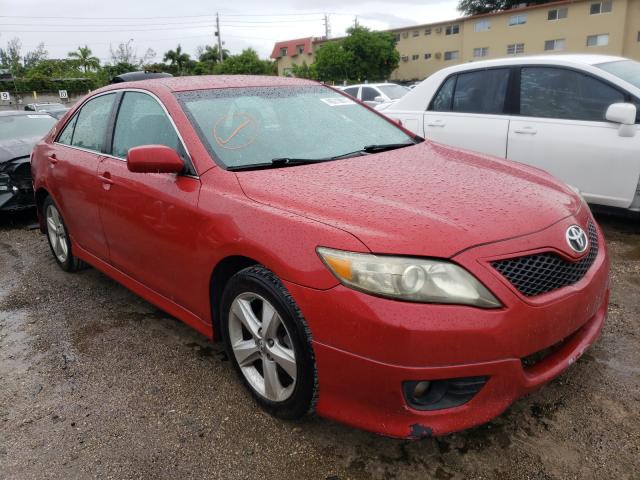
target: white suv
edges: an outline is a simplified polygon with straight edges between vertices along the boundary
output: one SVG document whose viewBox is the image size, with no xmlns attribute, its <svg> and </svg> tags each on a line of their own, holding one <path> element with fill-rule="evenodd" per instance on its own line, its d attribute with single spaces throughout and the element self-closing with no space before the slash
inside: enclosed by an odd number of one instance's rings
<svg viewBox="0 0 640 480">
<path fill-rule="evenodd" d="M 375 106 L 396 100 L 402 97 L 412 90 L 408 88 L 394 83 L 373 83 L 369 84 L 353 85 L 339 88 L 343 91 L 351 96 L 360 100 L 370 106 Z"/>
<path fill-rule="evenodd" d="M 509 159 L 544 169 L 579 191 L 589 203 L 640 211 L 640 136 L 638 132 L 640 97 L 640 63 L 620 57 L 584 55 L 555 55 L 499 59 L 469 63 L 440 70 L 396 102 L 377 106 L 385 115 L 401 121 L 404 127 L 431 140 Z"/>
</svg>

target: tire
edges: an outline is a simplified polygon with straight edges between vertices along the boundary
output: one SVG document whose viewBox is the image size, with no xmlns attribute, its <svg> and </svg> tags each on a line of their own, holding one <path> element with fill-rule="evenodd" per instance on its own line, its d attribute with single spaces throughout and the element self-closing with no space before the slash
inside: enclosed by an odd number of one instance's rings
<svg viewBox="0 0 640 480">
<path fill-rule="evenodd" d="M 287 419 L 295 419 L 313 411 L 317 389 L 317 377 L 310 332 L 299 309 L 290 295 L 276 276 L 263 266 L 251 266 L 235 274 L 226 285 L 221 302 L 221 331 L 227 354 L 239 376 L 261 407 L 276 417 Z"/>
<path fill-rule="evenodd" d="M 42 212 L 44 218 L 45 232 L 51 251 L 56 262 L 64 271 L 70 272 L 74 272 L 83 268 L 87 265 L 72 254 L 71 241 L 66 225 L 58 208 L 51 197 L 49 196 L 44 200 Z"/>
</svg>

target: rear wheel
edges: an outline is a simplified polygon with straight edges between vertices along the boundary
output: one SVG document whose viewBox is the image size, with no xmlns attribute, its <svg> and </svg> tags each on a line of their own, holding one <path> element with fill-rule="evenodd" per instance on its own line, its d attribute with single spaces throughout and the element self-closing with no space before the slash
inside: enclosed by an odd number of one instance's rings
<svg viewBox="0 0 640 480">
<path fill-rule="evenodd" d="M 274 274 L 263 267 L 255 266 L 243 270 L 232 277 L 225 289 L 222 300 L 222 332 L 228 354 L 236 370 L 260 405 L 274 415 L 284 418 L 298 418 L 312 409 L 316 386 L 316 373 L 309 331 L 300 312 L 290 295 Z"/>
<path fill-rule="evenodd" d="M 45 223 L 45 230 L 50 248 L 55 260 L 62 269 L 69 272 L 76 271 L 86 265 L 74 256 L 71 251 L 71 241 L 65 223 L 59 210 L 50 196 L 45 199 L 43 206 L 43 212 Z"/>
</svg>

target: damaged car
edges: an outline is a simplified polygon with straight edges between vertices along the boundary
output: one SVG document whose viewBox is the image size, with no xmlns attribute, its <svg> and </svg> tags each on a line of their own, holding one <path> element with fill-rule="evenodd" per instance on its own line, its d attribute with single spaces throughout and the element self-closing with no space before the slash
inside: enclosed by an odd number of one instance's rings
<svg viewBox="0 0 640 480">
<path fill-rule="evenodd" d="M 0 211 L 15 211 L 35 207 L 30 167 L 30 155 L 34 145 L 39 140 L 56 124 L 57 120 L 48 114 L 23 111 L 0 111 Z"/>
</svg>

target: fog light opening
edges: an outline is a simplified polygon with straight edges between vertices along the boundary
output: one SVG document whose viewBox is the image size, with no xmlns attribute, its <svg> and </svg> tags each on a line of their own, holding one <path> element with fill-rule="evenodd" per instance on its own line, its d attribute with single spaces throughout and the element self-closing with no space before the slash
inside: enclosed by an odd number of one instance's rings
<svg viewBox="0 0 640 480">
<path fill-rule="evenodd" d="M 420 381 L 415 384 L 415 386 L 413 390 L 413 396 L 415 400 L 420 401 L 421 398 L 425 396 L 425 395 L 428 391 L 430 386 L 430 382 L 428 381 Z"/>
</svg>

